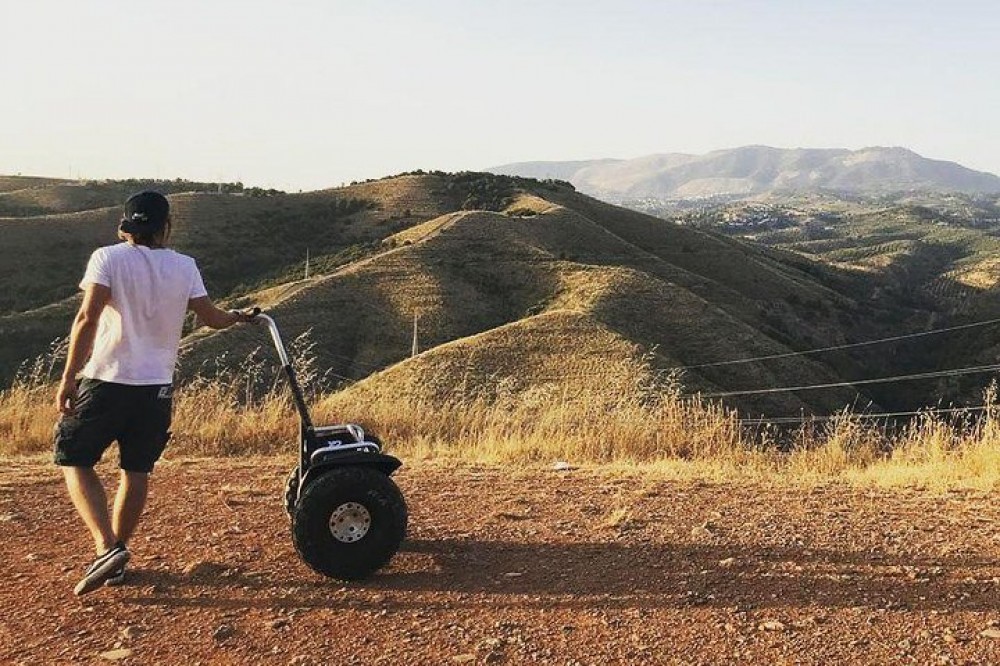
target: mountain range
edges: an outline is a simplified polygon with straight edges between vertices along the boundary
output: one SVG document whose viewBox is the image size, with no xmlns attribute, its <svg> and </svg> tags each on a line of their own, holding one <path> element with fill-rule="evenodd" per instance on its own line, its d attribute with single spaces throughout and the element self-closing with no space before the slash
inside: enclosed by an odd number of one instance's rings
<svg viewBox="0 0 1000 666">
<path fill-rule="evenodd" d="M 559 162 L 521 162 L 486 169 L 492 173 L 569 181 L 580 191 L 606 200 L 617 201 L 640 199 L 701 199 L 717 197 L 740 198 L 766 193 L 824 191 L 869 194 L 921 190 L 990 193 L 1000 193 L 1000 176 L 967 168 L 956 163 L 925 158 L 910 150 L 898 147 L 871 147 L 858 150 L 836 149 L 783 149 L 764 146 L 747 146 L 697 155 L 674 153 L 650 155 L 633 159 L 607 159 Z"/>
</svg>

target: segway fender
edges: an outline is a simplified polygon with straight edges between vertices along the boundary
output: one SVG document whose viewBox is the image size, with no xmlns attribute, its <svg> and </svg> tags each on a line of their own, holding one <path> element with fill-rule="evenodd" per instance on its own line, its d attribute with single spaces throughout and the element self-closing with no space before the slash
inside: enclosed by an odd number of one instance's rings
<svg viewBox="0 0 1000 666">
<path fill-rule="evenodd" d="M 392 456 L 380 453 L 370 453 L 350 451 L 343 452 L 332 452 L 321 455 L 314 459 L 306 473 L 302 483 L 303 488 L 308 483 L 332 468 L 348 466 L 364 466 L 373 468 L 387 476 L 391 476 L 402 464 L 400 460 Z"/>
</svg>

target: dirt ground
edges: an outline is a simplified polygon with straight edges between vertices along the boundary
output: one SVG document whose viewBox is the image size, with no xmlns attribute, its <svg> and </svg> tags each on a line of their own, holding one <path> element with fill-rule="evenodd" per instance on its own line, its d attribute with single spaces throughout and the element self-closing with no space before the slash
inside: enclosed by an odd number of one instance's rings
<svg viewBox="0 0 1000 666">
<path fill-rule="evenodd" d="M 42 461 L 0 460 L 0 556 L 7 579 L 0 588 L 0 663 L 250 664 L 725 664 L 1000 664 L 1000 507 L 996 493 L 855 490 L 839 486 L 797 489 L 674 481 L 601 469 L 560 470 L 416 463 L 397 475 L 411 512 L 409 541 L 389 567 L 368 582 L 347 584 L 321 578 L 296 559 L 278 496 L 290 461 L 288 459 L 167 461 L 157 471 L 146 519 L 134 541 L 129 584 L 76 599 L 71 591 L 90 555 L 90 543 L 63 493 L 57 470 Z"/>
</svg>

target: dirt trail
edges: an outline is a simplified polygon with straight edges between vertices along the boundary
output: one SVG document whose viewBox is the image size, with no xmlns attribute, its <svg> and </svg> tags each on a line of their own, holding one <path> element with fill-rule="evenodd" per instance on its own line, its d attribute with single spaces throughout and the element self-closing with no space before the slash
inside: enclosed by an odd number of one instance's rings
<svg viewBox="0 0 1000 666">
<path fill-rule="evenodd" d="M 315 576 L 295 558 L 278 495 L 289 461 L 273 459 L 169 462 L 157 472 L 146 522 L 134 543 L 130 584 L 77 599 L 70 593 L 88 556 L 88 542 L 58 483 L 56 471 L 43 462 L 5 461 L 0 476 L 0 556 L 9 579 L 0 588 L 0 663 L 159 663 L 522 664 L 1000 664 L 1000 506 L 995 493 L 957 492 L 938 494 L 854 490 L 838 487 L 799 489 L 668 481 L 599 470 L 512 469 L 420 463 L 403 469 L 398 479 L 411 507 L 411 538 L 389 568 L 368 582 L 347 585 Z"/>
</svg>

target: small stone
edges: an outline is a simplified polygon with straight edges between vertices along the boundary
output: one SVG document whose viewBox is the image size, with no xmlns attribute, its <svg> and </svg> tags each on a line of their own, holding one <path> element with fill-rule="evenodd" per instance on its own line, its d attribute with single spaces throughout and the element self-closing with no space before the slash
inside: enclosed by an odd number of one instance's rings
<svg viewBox="0 0 1000 666">
<path fill-rule="evenodd" d="M 268 625 L 271 629 L 277 630 L 289 626 L 290 624 L 289 620 L 285 618 L 278 618 L 269 622 Z"/>
<path fill-rule="evenodd" d="M 690 531 L 690 536 L 694 538 L 710 538 L 714 537 L 714 534 L 710 528 L 708 523 L 696 526 Z"/>
<path fill-rule="evenodd" d="M 231 626 L 223 624 L 218 627 L 212 634 L 214 640 L 219 641 L 223 641 L 231 637 L 235 634 L 235 630 Z"/>
<path fill-rule="evenodd" d="M 181 572 L 186 576 L 192 577 L 211 576 L 218 575 L 225 571 L 225 567 L 215 563 L 207 561 L 196 561 L 187 565 Z"/>
<path fill-rule="evenodd" d="M 980 632 L 980 636 L 985 638 L 994 639 L 1000 639 L 1000 629 L 994 628 L 989 628 Z"/>
<path fill-rule="evenodd" d="M 571 464 L 566 461 L 556 461 L 553 465 L 552 469 L 555 471 L 571 471 L 575 468 Z"/>
<path fill-rule="evenodd" d="M 125 648 L 107 651 L 99 654 L 99 658 L 110 661 L 119 661 L 127 658 L 132 655 L 132 650 Z"/>
<path fill-rule="evenodd" d="M 770 620 L 763 622 L 759 625 L 759 629 L 763 631 L 782 632 L 786 630 L 786 625 L 780 621 L 774 620 Z"/>
<path fill-rule="evenodd" d="M 124 640 L 133 640 L 137 638 L 142 632 L 142 628 L 132 625 L 128 625 L 121 630 L 120 635 Z"/>
<path fill-rule="evenodd" d="M 451 658 L 451 662 L 460 664 L 473 662 L 476 658 L 475 654 L 459 654 L 461 655 L 456 655 Z"/>
<path fill-rule="evenodd" d="M 719 566 L 723 568 L 729 568 L 733 567 L 736 563 L 736 559 L 733 557 L 729 557 L 724 559 L 719 562 Z"/>
</svg>

